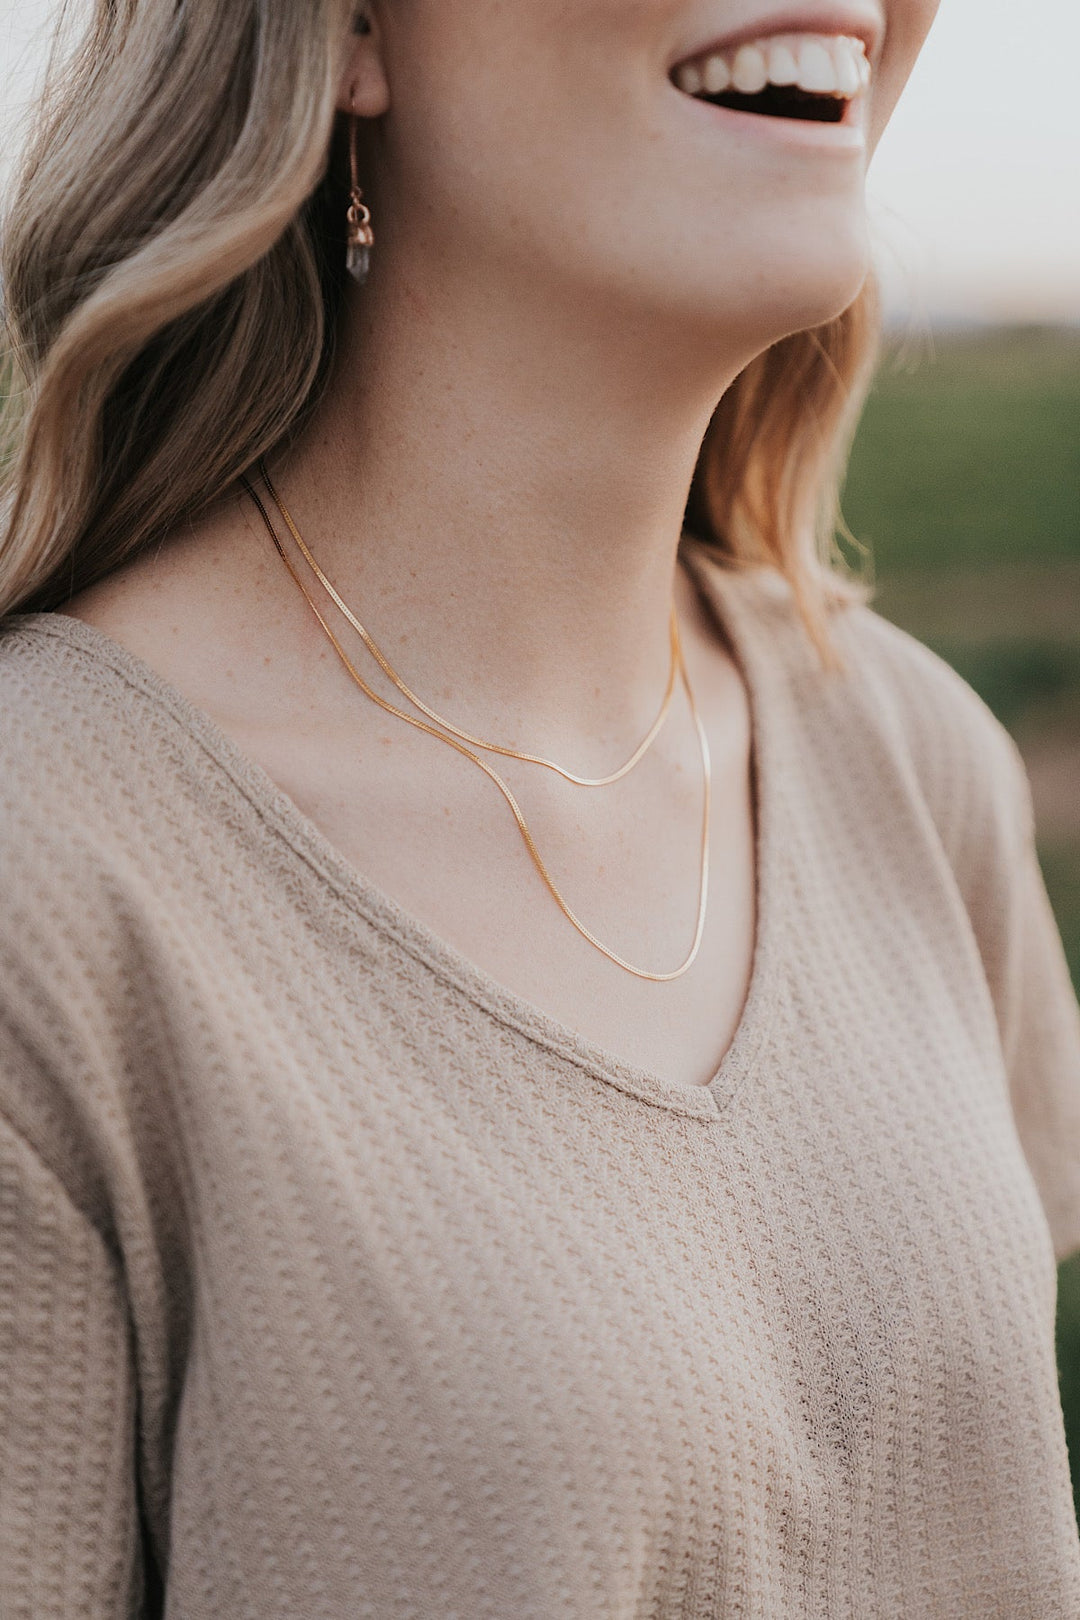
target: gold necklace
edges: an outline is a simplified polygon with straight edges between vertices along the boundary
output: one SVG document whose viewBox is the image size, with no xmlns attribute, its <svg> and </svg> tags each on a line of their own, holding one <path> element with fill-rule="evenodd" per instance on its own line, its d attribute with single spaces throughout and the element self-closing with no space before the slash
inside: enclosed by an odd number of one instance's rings
<svg viewBox="0 0 1080 1620">
<path fill-rule="evenodd" d="M 699 889 L 696 924 L 690 952 L 677 969 L 660 973 L 638 968 L 602 943 L 572 911 L 549 873 L 514 794 L 498 772 L 460 739 L 386 700 L 369 685 L 350 660 L 282 544 L 261 498 L 246 476 L 240 480 L 260 514 L 277 551 L 352 680 L 378 707 L 448 745 L 470 760 L 492 780 L 508 803 L 535 867 L 557 905 L 578 932 L 610 961 L 638 978 L 652 982 L 669 982 L 684 976 L 697 958 L 704 932 L 708 903 L 711 802 L 711 759 L 707 736 L 695 702 L 678 635 L 677 617 L 673 616 L 676 666 L 684 686 L 698 737 L 703 769 L 703 807 Z"/>
<path fill-rule="evenodd" d="M 482 739 L 457 726 L 432 709 L 416 695 L 392 667 L 367 630 L 343 600 L 310 551 L 272 482 L 264 460 L 259 458 L 259 470 L 274 503 L 303 556 L 325 590 L 393 684 L 419 711 L 441 728 L 474 747 L 549 769 L 575 785 L 592 788 L 611 785 L 625 777 L 645 755 L 661 729 L 671 706 L 678 673 L 678 629 L 674 603 L 671 608 L 669 632 L 671 657 L 667 687 L 659 713 L 645 738 L 624 765 L 610 775 L 597 778 L 582 777 L 543 757 L 523 752 Z"/>
</svg>

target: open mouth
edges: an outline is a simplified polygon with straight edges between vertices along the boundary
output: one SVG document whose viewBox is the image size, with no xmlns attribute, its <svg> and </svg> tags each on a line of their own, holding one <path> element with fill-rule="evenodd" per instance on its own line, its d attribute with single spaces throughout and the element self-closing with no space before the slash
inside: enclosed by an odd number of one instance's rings
<svg viewBox="0 0 1080 1620">
<path fill-rule="evenodd" d="M 681 63 L 671 74 L 676 87 L 692 97 L 719 106 L 769 117 L 840 123 L 853 100 L 867 89 L 872 75 L 863 40 L 847 36 L 791 34 L 745 43 L 728 50 L 715 50 Z"/>
</svg>

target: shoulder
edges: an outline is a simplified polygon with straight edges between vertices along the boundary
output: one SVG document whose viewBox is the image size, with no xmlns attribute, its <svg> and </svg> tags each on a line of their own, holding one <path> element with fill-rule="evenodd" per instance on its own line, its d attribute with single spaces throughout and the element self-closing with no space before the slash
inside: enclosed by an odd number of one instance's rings
<svg viewBox="0 0 1080 1620">
<path fill-rule="evenodd" d="M 0 813 L 10 819 L 36 802 L 62 815 L 66 806 L 84 823 L 95 809 L 135 821 L 140 815 L 158 817 L 182 797 L 204 794 L 220 773 L 227 747 L 218 726 L 143 658 L 94 624 L 60 613 L 33 613 L 0 619 Z"/>
<path fill-rule="evenodd" d="M 939 654 L 889 621 L 866 600 L 839 601 L 830 610 L 827 628 L 842 667 L 826 670 L 802 622 L 792 587 L 773 567 L 730 575 L 716 563 L 707 565 L 752 658 L 761 687 L 778 697 L 772 708 L 792 729 L 791 746 L 813 763 L 834 794 L 855 794 L 861 804 L 884 808 L 897 796 L 922 803 L 957 874 L 1020 848 L 1031 835 L 1030 792 L 1025 767 L 1014 739 L 972 687 Z"/>
<path fill-rule="evenodd" d="M 26 859 L 35 848 L 70 838 L 74 826 L 90 826 L 95 809 L 106 813 L 122 798 L 154 731 L 153 718 L 126 669 L 121 648 L 110 651 L 108 639 L 67 616 L 42 613 L 12 616 L 0 623 L 0 860 Z"/>
<path fill-rule="evenodd" d="M 0 621 L 0 957 L 8 981 L 31 964 L 62 999 L 75 977 L 97 991 L 108 980 L 113 1004 L 154 964 L 229 925 L 235 912 L 224 896 L 253 905 L 277 904 L 294 877 L 294 842 L 302 841 L 283 797 L 210 718 L 137 656 L 94 626 L 65 615 L 32 614 Z"/>
<path fill-rule="evenodd" d="M 34 940 L 69 941 L 74 949 L 90 951 L 92 928 L 109 913 L 105 892 L 140 848 L 164 798 L 161 744 L 167 741 L 167 723 L 137 686 L 137 677 L 125 669 L 124 652 L 84 624 L 66 616 L 41 613 L 9 617 L 0 623 L 0 891 L 2 895 L 4 944 L 24 962 L 34 959 Z"/>
<path fill-rule="evenodd" d="M 116 714 L 122 713 L 114 671 L 86 654 L 82 625 L 48 613 L 13 616 L 0 623 L 0 858 L 11 857 L 13 840 L 20 839 L 19 855 L 25 855 L 39 836 L 44 837 L 65 804 L 76 808 L 87 779 L 116 752 L 111 746 Z"/>
<path fill-rule="evenodd" d="M 154 893 L 161 899 L 180 871 L 179 851 L 191 841 L 217 788 L 215 772 L 198 736 L 151 671 L 98 631 L 66 615 L 33 614 L 10 617 L 0 624 L 0 888 L 5 945 L 25 962 L 57 952 L 101 966 L 108 955 L 103 930 L 116 930 Z"/>
<path fill-rule="evenodd" d="M 112 726 L 123 708 L 122 695 L 131 682 L 120 647 L 112 647 L 107 637 L 75 618 L 63 614 L 43 612 L 10 615 L 0 620 L 0 712 L 3 716 L 0 743 L 5 752 L 5 766 L 14 763 L 11 756 L 13 744 L 34 749 L 34 743 L 57 746 L 65 755 L 78 744 L 80 732 Z"/>
<path fill-rule="evenodd" d="M 836 641 L 846 666 L 840 683 L 856 719 L 889 741 L 898 759 L 914 778 L 959 874 L 988 851 L 996 857 L 1019 852 L 1032 833 L 1032 811 L 1027 773 L 1015 740 L 973 688 L 938 654 L 865 603 L 839 609 L 835 617 Z"/>
</svg>

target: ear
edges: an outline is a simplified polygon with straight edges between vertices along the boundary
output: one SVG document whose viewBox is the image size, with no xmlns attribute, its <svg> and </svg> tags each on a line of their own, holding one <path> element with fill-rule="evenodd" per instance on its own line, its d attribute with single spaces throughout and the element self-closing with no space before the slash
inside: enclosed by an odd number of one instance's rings
<svg viewBox="0 0 1080 1620">
<path fill-rule="evenodd" d="M 389 87 L 384 70 L 378 22 L 366 4 L 354 14 L 342 75 L 338 89 L 337 106 L 339 111 L 354 114 L 362 118 L 375 118 L 386 112 L 390 103 Z"/>
</svg>

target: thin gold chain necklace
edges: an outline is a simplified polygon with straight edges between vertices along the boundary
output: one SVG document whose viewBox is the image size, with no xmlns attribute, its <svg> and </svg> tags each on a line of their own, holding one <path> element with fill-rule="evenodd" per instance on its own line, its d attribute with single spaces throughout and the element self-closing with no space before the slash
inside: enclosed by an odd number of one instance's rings
<svg viewBox="0 0 1080 1620">
<path fill-rule="evenodd" d="M 597 778 L 582 777 L 543 757 L 523 752 L 482 739 L 457 726 L 431 708 L 400 678 L 367 630 L 343 600 L 311 552 L 272 482 L 264 460 L 260 458 L 258 464 L 260 473 L 270 495 L 293 539 L 322 586 L 396 688 L 429 720 L 473 747 L 550 769 L 574 785 L 595 788 L 611 785 L 624 778 L 645 755 L 661 729 L 670 709 L 678 674 L 678 632 L 676 611 L 672 603 L 669 628 L 670 666 L 667 686 L 660 710 L 647 735 L 624 765 L 609 775 Z"/>
<path fill-rule="evenodd" d="M 449 746 L 473 762 L 495 784 L 507 802 L 538 873 L 564 915 L 577 931 L 608 960 L 636 977 L 652 982 L 670 982 L 684 976 L 697 958 L 704 933 L 708 903 L 711 805 L 711 759 L 707 736 L 696 705 L 682 653 L 677 620 L 673 615 L 676 665 L 685 690 L 698 737 L 703 769 L 703 804 L 698 905 L 694 936 L 690 951 L 678 968 L 660 973 L 638 968 L 601 942 L 577 916 L 564 899 L 547 868 L 513 792 L 501 776 L 466 743 L 386 700 L 370 686 L 352 663 L 286 551 L 258 492 L 246 477 L 240 480 L 254 503 L 277 551 L 352 680 L 378 707 Z"/>
</svg>

